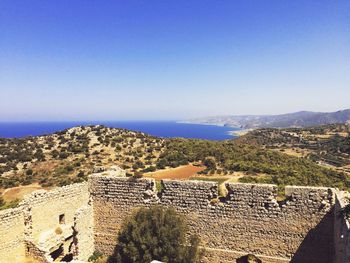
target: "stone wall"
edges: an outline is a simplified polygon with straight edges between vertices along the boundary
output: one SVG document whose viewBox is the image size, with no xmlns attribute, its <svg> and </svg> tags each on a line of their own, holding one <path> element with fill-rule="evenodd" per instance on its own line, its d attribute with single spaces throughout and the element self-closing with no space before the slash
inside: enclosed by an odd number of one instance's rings
<svg viewBox="0 0 350 263">
<path fill-rule="evenodd" d="M 23 263 L 25 255 L 24 234 L 24 220 L 23 213 L 21 208 L 14 209 L 8 209 L 0 212 L 0 262 L 4 262 Z"/>
<path fill-rule="evenodd" d="M 91 175 L 89 181 L 90 184 L 89 189 L 92 199 L 94 222 L 94 237 L 96 250 L 108 255 L 112 254 L 116 243 L 117 233 L 124 219 L 132 210 L 135 207 L 147 204 L 155 203 L 157 198 L 154 196 L 155 190 L 155 183 L 153 180 L 145 179 L 133 180 L 123 177 L 117 177 L 105 175 Z"/>
<path fill-rule="evenodd" d="M 220 200 L 217 199 L 218 185 L 213 182 L 189 181 L 176 181 L 164 180 L 161 193 L 156 192 L 154 180 L 150 179 L 131 180 L 127 178 L 109 176 L 93 175 L 89 179 L 94 212 L 94 221 L 95 245 L 96 249 L 106 254 L 112 254 L 115 246 L 118 231 L 125 217 L 136 207 L 159 203 L 166 206 L 172 206 L 187 216 L 191 234 L 198 234 L 208 251 L 205 262 L 232 262 L 238 255 L 250 253 L 256 254 L 264 258 L 264 262 L 308 262 L 327 263 L 332 262 L 333 252 L 333 217 L 334 194 L 333 190 L 328 188 L 298 187 L 286 187 L 287 198 L 282 202 L 276 202 L 277 187 L 273 185 L 239 184 L 226 184 L 228 195 Z M 219 254 L 222 261 L 217 261 Z"/>
<path fill-rule="evenodd" d="M 93 211 L 92 206 L 86 205 L 78 210 L 75 216 L 74 220 L 74 224 L 73 228 L 75 233 L 74 236 L 74 258 L 87 261 L 92 254 L 93 254 L 95 250 L 94 245 L 93 220 Z"/>
<path fill-rule="evenodd" d="M 31 259 L 35 259 L 37 262 L 44 263 L 49 263 L 53 262 L 53 260 L 47 253 L 47 251 L 45 251 L 42 249 L 38 247 L 38 245 L 29 240 L 25 240 L 26 252 L 26 256 Z"/>
<path fill-rule="evenodd" d="M 336 201 L 334 211 L 335 209 L 334 217 L 335 221 L 334 228 L 334 236 L 335 250 L 334 263 L 350 262 L 350 223 L 348 218 L 342 213 L 342 209 L 344 209 L 350 202 L 350 194 L 347 192 L 339 192 L 339 190 L 336 194 Z"/>
<path fill-rule="evenodd" d="M 157 192 L 154 179 L 134 179 L 119 177 L 112 173 L 102 173 L 89 176 L 89 183 L 75 184 L 48 191 L 37 191 L 25 198 L 18 208 L 0 211 L 0 262 L 23 262 L 26 254 L 35 258 L 41 262 L 53 262 L 50 253 L 59 247 L 64 247 L 64 251 L 72 253 L 74 260 L 86 261 L 95 249 L 107 255 L 112 254 L 117 242 L 117 234 L 126 216 L 138 207 L 156 204 L 173 207 L 187 217 L 190 233 L 200 235 L 205 252 L 203 262 L 235 262 L 236 259 L 249 253 L 255 254 L 266 263 L 298 262 L 337 263 L 350 262 L 350 221 L 339 213 L 350 201 L 350 194 L 323 187 L 285 187 L 286 199 L 277 202 L 277 187 L 273 185 L 226 183 L 227 197 L 218 197 L 218 183 L 201 181 L 182 181 L 162 180 L 161 192 Z M 64 222 L 59 222 L 63 214 Z M 61 233 L 55 231 L 59 226 Z"/>
<path fill-rule="evenodd" d="M 88 184 L 86 183 L 79 183 L 57 188 L 49 191 L 41 190 L 36 191 L 26 197 L 20 204 L 26 208 L 25 218 L 27 227 L 27 236 L 32 239 L 35 243 L 39 242 L 40 235 L 45 232 L 56 228 L 60 226 L 59 217 L 64 216 L 64 224 L 68 225 L 72 225 L 74 221 L 75 212 L 81 207 L 87 204 L 89 199 Z"/>
<path fill-rule="evenodd" d="M 67 239 L 73 241 L 73 227 L 75 220 L 80 229 L 83 221 L 87 221 L 86 226 L 90 223 L 90 232 L 85 232 L 91 236 L 92 222 L 92 211 L 89 213 L 85 211 L 79 216 L 75 215 L 78 209 L 88 204 L 89 196 L 88 187 L 88 183 L 81 183 L 57 188 L 50 191 L 40 190 L 34 192 L 26 197 L 20 204 L 18 208 L 0 211 L 0 262 L 23 262 L 26 255 L 34 258 L 40 262 L 51 262 L 50 254 L 54 248 L 61 245 L 68 246 Z M 87 215 L 88 219 L 79 219 L 82 215 Z M 75 258 L 80 259 L 78 252 Z M 93 246 L 93 239 L 89 247 Z M 85 253 L 82 257 L 86 258 Z M 88 252 L 90 254 L 91 248 Z"/>
</svg>

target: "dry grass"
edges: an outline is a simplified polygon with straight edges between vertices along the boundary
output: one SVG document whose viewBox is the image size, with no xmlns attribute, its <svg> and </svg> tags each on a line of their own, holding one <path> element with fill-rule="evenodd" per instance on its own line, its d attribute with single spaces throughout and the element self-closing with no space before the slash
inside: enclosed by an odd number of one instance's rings
<svg viewBox="0 0 350 263">
<path fill-rule="evenodd" d="M 295 148 L 288 148 L 284 149 L 278 149 L 277 151 L 287 154 L 291 156 L 298 157 L 306 157 L 311 151 L 305 149 Z"/>
<path fill-rule="evenodd" d="M 10 202 L 16 200 L 16 199 L 21 200 L 22 200 L 24 196 L 36 190 L 42 189 L 42 187 L 37 183 L 29 185 L 15 187 L 4 190 L 3 195 L 3 197 L 6 202 Z"/>
<path fill-rule="evenodd" d="M 170 168 L 163 170 L 161 170 L 154 172 L 145 173 L 144 176 L 153 178 L 157 180 L 165 179 L 169 179 L 186 180 L 193 176 L 197 175 L 197 173 L 204 170 L 206 168 L 203 166 L 196 166 L 189 164 L 191 165 L 186 165 L 175 168 Z"/>
<path fill-rule="evenodd" d="M 35 162 L 32 166 L 32 170 L 37 173 L 44 173 L 48 171 L 51 171 L 63 164 L 65 163 L 63 161 L 55 160 L 51 160 L 49 161 L 44 161 L 36 163 Z"/>
</svg>

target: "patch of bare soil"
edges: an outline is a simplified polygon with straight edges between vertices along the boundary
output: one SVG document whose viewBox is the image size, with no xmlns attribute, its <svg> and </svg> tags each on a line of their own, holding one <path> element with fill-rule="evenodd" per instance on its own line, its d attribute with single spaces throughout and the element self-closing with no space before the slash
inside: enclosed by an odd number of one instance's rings
<svg viewBox="0 0 350 263">
<path fill-rule="evenodd" d="M 191 165 L 186 165 L 175 168 L 170 168 L 153 172 L 145 173 L 144 176 L 153 178 L 157 180 L 165 179 L 169 179 L 186 180 L 193 176 L 197 175 L 197 173 L 204 170 L 206 166 L 196 166 L 189 164 Z"/>
<path fill-rule="evenodd" d="M 13 201 L 17 199 L 21 200 L 24 196 L 29 194 L 34 191 L 44 188 L 39 185 L 39 184 L 36 183 L 34 184 L 24 186 L 20 186 L 11 188 L 5 190 L 2 195 L 5 201 L 8 202 Z"/>
</svg>

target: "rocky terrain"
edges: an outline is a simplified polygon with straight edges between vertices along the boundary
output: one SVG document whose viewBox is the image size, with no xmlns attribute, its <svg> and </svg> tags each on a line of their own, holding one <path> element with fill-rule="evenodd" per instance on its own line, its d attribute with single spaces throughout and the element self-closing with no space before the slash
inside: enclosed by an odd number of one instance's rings
<svg viewBox="0 0 350 263">
<path fill-rule="evenodd" d="M 108 166 L 114 164 L 118 164 L 129 172 L 136 171 L 142 166 L 143 169 L 152 165 L 159 156 L 164 148 L 164 140 L 141 133 L 129 131 L 122 129 L 114 129 L 101 126 L 82 126 L 73 128 L 52 134 L 52 135 L 29 137 L 17 139 L 0 139 L 0 187 L 5 188 L 12 187 L 21 184 L 29 184 L 34 182 L 38 182 L 42 185 L 47 187 L 55 185 L 64 185 L 85 180 L 87 175 L 92 172 L 93 168 L 97 166 Z"/>
<path fill-rule="evenodd" d="M 195 119 L 184 121 L 185 123 L 206 124 L 225 126 L 230 126 L 230 127 L 247 129 L 264 128 L 276 128 L 299 127 L 308 127 L 328 124 L 341 123 L 345 123 L 350 121 L 350 109 L 327 113 L 321 112 L 302 111 L 298 112 L 278 115 L 253 115 L 221 116 L 207 117 Z"/>
</svg>

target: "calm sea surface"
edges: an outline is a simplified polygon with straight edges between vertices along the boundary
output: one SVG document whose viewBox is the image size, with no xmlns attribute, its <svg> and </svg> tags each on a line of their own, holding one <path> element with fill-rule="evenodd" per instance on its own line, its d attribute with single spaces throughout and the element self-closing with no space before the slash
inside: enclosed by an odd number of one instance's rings
<svg viewBox="0 0 350 263">
<path fill-rule="evenodd" d="M 162 122 L 150 121 L 95 121 L 90 122 L 42 122 L 20 123 L 0 123 L 0 137 L 7 138 L 41 135 L 49 134 L 76 126 L 85 125 L 95 125 L 99 124 L 115 128 L 122 128 L 130 130 L 143 132 L 152 135 L 162 137 L 174 137 L 193 138 L 213 140 L 218 140 L 231 139 L 236 137 L 229 134 L 230 131 L 239 130 L 234 128 L 209 125 L 186 124 L 174 122 L 160 121 Z"/>
</svg>

